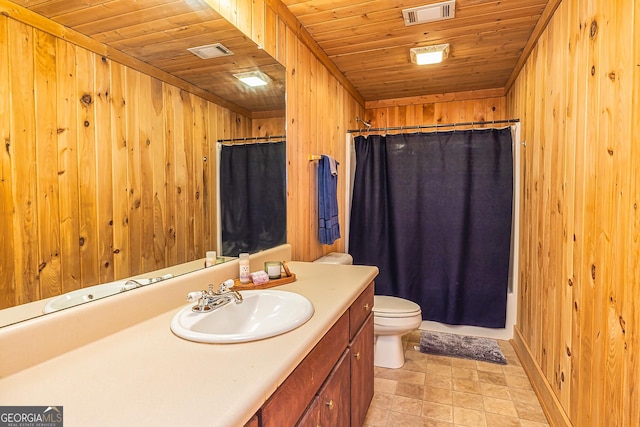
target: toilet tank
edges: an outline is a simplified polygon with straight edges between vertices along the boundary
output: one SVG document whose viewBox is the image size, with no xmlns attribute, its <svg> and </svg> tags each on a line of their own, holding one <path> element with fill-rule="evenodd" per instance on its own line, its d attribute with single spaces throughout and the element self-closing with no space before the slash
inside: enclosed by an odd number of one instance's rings
<svg viewBox="0 0 640 427">
<path fill-rule="evenodd" d="M 351 255 L 346 253 L 334 252 L 324 255 L 313 262 L 317 263 L 334 264 L 350 265 L 353 263 L 353 259 Z"/>
</svg>

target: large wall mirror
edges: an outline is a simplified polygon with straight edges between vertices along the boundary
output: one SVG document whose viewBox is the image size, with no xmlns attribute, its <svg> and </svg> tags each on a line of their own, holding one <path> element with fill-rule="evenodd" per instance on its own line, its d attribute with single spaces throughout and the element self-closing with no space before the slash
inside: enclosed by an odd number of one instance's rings
<svg viewBox="0 0 640 427">
<path fill-rule="evenodd" d="M 0 239 L 3 249 L 0 266 L 0 326 L 43 314 L 41 302 L 70 292 L 135 276 L 154 278 L 170 273 L 181 274 L 200 267 L 207 251 L 217 250 L 218 232 L 216 176 L 216 150 L 220 139 L 246 138 L 285 134 L 285 68 L 201 0 L 140 2 L 135 0 L 120 0 L 111 7 L 79 0 L 14 0 L 15 6 L 1 5 L 0 26 L 0 134 L 5 142 L 0 154 Z M 248 87 L 234 75 L 250 72 L 267 78 L 267 86 Z M 197 55 L 187 49 L 205 46 Z"/>
</svg>

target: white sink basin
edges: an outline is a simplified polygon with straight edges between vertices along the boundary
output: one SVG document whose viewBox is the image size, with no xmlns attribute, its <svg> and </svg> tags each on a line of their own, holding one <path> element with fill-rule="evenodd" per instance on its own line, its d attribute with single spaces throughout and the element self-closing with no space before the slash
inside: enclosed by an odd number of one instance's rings
<svg viewBox="0 0 640 427">
<path fill-rule="evenodd" d="M 237 343 L 258 340 L 282 334 L 300 326 L 309 320 L 314 312 L 313 304 L 305 297 L 292 292 L 268 289 L 240 291 L 244 299 L 242 303 L 238 304 L 231 302 L 213 311 L 204 313 L 197 313 L 192 311 L 193 303 L 180 310 L 174 317 L 171 323 L 171 330 L 178 336 L 187 340 L 208 343 Z"/>
<path fill-rule="evenodd" d="M 45 306 L 42 313 L 48 313 L 74 306 L 115 294 L 120 292 L 125 282 L 124 280 L 98 285 L 88 287 L 69 292 L 52 299 Z"/>
<path fill-rule="evenodd" d="M 50 300 L 43 309 L 43 313 L 50 313 L 62 309 L 67 308 L 109 296 L 138 287 L 149 285 L 158 281 L 167 279 L 172 277 L 171 273 L 160 277 L 151 279 L 147 278 L 124 279 L 112 282 L 91 286 L 66 293 Z"/>
</svg>

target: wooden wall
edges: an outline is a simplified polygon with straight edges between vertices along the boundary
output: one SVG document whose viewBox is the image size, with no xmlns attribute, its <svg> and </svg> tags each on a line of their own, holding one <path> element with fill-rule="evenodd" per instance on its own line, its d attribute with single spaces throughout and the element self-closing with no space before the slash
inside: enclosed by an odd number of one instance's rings
<svg viewBox="0 0 640 427">
<path fill-rule="evenodd" d="M 505 100 L 502 89 L 475 92 L 465 92 L 410 98 L 370 102 L 366 102 L 366 110 L 364 118 L 373 128 L 379 128 L 437 124 L 445 124 L 471 122 L 481 122 L 506 119 Z M 358 123 L 358 128 L 364 128 L 362 124 Z"/>
<path fill-rule="evenodd" d="M 293 259 L 312 260 L 332 250 L 344 250 L 344 238 L 327 247 L 317 243 L 317 202 L 316 181 L 317 163 L 308 160 L 310 154 L 327 153 L 345 165 L 345 130 L 355 127 L 355 117 L 364 115 L 363 101 L 305 36 L 280 1 L 265 0 L 225 2 L 209 0 L 210 5 L 248 35 L 287 68 L 287 122 L 284 129 L 281 119 L 249 119 L 164 82 L 162 74 L 147 75 L 48 34 L 68 34 L 54 23 L 45 19 L 47 33 L 33 23 L 22 23 L 0 16 L 0 129 L 7 149 L 2 152 L 0 191 L 0 241 L 5 249 L 0 264 L 0 307 L 11 306 L 146 270 L 196 258 L 215 245 L 215 184 L 212 177 L 215 139 L 280 134 L 286 132 L 288 143 L 288 240 L 294 247 Z M 344 200 L 340 198 L 340 223 L 344 224 Z M 339 193 L 344 193 L 345 181 L 341 179 Z"/>
<path fill-rule="evenodd" d="M 363 100 L 318 47 L 282 3 L 278 0 L 261 0 L 228 2 L 217 0 L 206 0 L 212 7 L 260 45 L 287 68 L 287 122 L 288 182 L 287 219 L 288 241 L 292 246 L 292 257 L 296 260 L 311 261 L 331 251 L 344 251 L 344 227 L 342 233 L 343 237 L 330 246 L 322 245 L 318 242 L 317 207 L 317 162 L 308 161 L 310 154 L 328 154 L 336 158 L 342 167 L 346 167 L 346 131 L 360 127 L 355 117 L 366 118 L 375 126 L 395 126 L 438 122 L 496 120 L 505 118 L 505 102 L 503 89 L 374 102 L 365 104 Z M 338 194 L 344 194 L 347 174 L 344 168 L 338 180 Z M 345 225 L 345 206 L 343 197 L 338 197 L 340 225 Z"/>
<path fill-rule="evenodd" d="M 217 139 L 252 135 L 251 120 L 183 90 L 13 19 L 0 15 L 0 136 L 4 144 L 0 154 L 0 308 L 11 306 L 63 293 L 79 288 L 202 257 L 216 244 L 215 143 Z M 276 130 L 269 119 L 256 126 Z"/>
<path fill-rule="evenodd" d="M 583 426 L 640 426 L 640 341 L 640 136 L 640 1 L 565 0 L 560 5 L 507 96 L 508 115 L 522 119 L 522 138 L 527 144 L 522 150 L 522 204 L 520 226 L 519 304 L 515 343 L 553 424 Z"/>
<path fill-rule="evenodd" d="M 355 117 L 363 113 L 363 109 L 309 51 L 288 30 L 287 35 L 287 131 L 288 151 L 287 226 L 288 242 L 292 244 L 292 258 L 298 260 L 311 261 L 331 251 L 344 251 L 345 229 L 344 230 L 346 208 L 343 197 L 338 196 L 339 222 L 342 228 L 342 238 L 337 240 L 333 245 L 320 245 L 318 237 L 317 175 L 318 161 L 309 161 L 309 156 L 315 154 L 327 154 L 335 158 L 340 164 L 338 183 L 338 195 L 345 195 L 347 178 L 346 163 L 346 130 L 355 126 Z"/>
<path fill-rule="evenodd" d="M 338 76 L 326 57 L 311 40 L 285 6 L 278 0 L 232 1 L 206 0 L 210 5 L 285 66 L 287 70 L 287 92 L 286 123 L 288 172 L 287 181 L 287 240 L 292 246 L 292 259 L 310 261 L 332 251 L 344 251 L 344 236 L 331 246 L 321 245 L 318 239 L 317 188 L 317 162 L 309 162 L 309 154 L 327 154 L 335 157 L 342 166 L 346 165 L 346 130 L 355 128 L 355 116 L 363 117 L 364 103 L 342 76 Z M 340 224 L 344 225 L 345 217 L 344 198 L 338 197 Z M 346 172 L 343 168 L 339 180 L 338 194 L 344 194 Z"/>
</svg>

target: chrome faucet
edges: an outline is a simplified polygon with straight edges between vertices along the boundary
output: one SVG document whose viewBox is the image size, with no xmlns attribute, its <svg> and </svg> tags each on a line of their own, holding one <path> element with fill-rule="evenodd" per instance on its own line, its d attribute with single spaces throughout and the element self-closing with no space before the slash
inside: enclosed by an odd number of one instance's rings
<svg viewBox="0 0 640 427">
<path fill-rule="evenodd" d="M 130 279 L 126 281 L 120 290 L 122 292 L 141 287 L 151 284 L 159 282 L 168 279 L 174 276 L 171 274 L 165 274 L 165 275 L 148 279 Z"/>
<path fill-rule="evenodd" d="M 187 301 L 192 302 L 198 302 L 198 304 L 192 307 L 192 311 L 199 313 L 208 312 L 221 307 L 233 301 L 237 304 L 242 303 L 243 299 L 242 295 L 237 291 L 233 289 L 234 282 L 231 278 L 220 284 L 217 291 L 213 290 L 214 285 L 210 283 L 208 291 L 202 291 L 190 292 L 187 296 Z"/>
<path fill-rule="evenodd" d="M 140 287 L 144 286 L 142 283 L 135 279 L 128 279 L 122 287 L 120 291 L 122 292 Z"/>
</svg>

